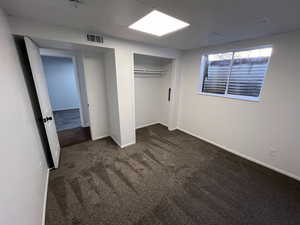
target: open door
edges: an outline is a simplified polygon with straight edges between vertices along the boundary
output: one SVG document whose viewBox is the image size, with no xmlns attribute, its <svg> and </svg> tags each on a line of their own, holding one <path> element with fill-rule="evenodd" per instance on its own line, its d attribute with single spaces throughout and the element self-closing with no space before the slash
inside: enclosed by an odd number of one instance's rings
<svg viewBox="0 0 300 225">
<path fill-rule="evenodd" d="M 46 132 L 51 153 L 55 168 L 58 168 L 60 152 L 60 147 L 57 134 L 56 129 L 55 123 L 49 98 L 46 80 L 44 72 L 40 54 L 38 47 L 30 38 L 26 37 L 24 38 L 26 45 L 27 51 L 30 64 L 34 81 L 39 102 L 43 118 L 42 118 Z"/>
</svg>

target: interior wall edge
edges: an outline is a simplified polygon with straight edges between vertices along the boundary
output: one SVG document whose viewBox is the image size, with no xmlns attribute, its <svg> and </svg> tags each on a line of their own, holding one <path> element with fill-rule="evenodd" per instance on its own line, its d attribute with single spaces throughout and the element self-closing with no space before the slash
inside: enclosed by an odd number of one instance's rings
<svg viewBox="0 0 300 225">
<path fill-rule="evenodd" d="M 91 126 L 90 125 L 90 117 L 88 101 L 87 94 L 86 82 L 85 75 L 84 67 L 83 62 L 83 54 L 81 53 L 76 53 L 75 56 L 75 65 L 77 73 L 77 77 L 79 86 L 80 102 L 81 108 L 82 117 L 81 119 L 83 123 L 82 125 L 85 127 Z"/>
<path fill-rule="evenodd" d="M 128 143 L 121 146 L 122 150 L 123 149 L 129 146 L 136 144 L 136 142 L 131 142 L 133 143 Z"/>
<path fill-rule="evenodd" d="M 122 148 L 122 146 L 120 142 L 118 140 L 114 135 L 110 135 L 110 136 L 117 145 Z"/>
<path fill-rule="evenodd" d="M 115 51 L 113 50 L 114 51 L 109 51 L 104 54 L 104 67 L 105 73 L 106 91 L 107 93 L 106 100 L 108 108 L 108 130 L 109 134 L 116 143 L 120 143 L 120 126 L 119 121 L 119 119 L 120 121 L 118 109 L 119 111 L 118 103 L 116 74 L 115 55 Z"/>
<path fill-rule="evenodd" d="M 48 169 L 45 186 L 45 190 L 44 199 L 43 210 L 42 221 L 42 225 L 46 225 L 46 215 L 47 203 L 48 189 L 49 183 L 50 169 Z"/>
<path fill-rule="evenodd" d="M 275 167 L 270 165 L 269 164 L 253 158 L 237 151 L 229 148 L 223 145 L 217 143 L 194 133 L 183 128 L 179 127 L 177 127 L 177 129 L 183 132 L 202 140 L 220 148 L 233 154 L 250 161 L 262 166 L 270 169 L 281 174 L 289 177 L 294 179 L 298 181 L 300 181 L 300 177 L 290 172 Z"/>
<path fill-rule="evenodd" d="M 123 46 L 115 49 L 115 59 L 116 79 L 118 102 L 119 119 L 120 133 L 120 140 L 121 146 L 127 146 L 131 144 L 136 142 L 135 131 L 135 114 L 134 109 L 135 111 L 134 105 L 135 107 L 134 98 L 135 94 L 134 93 L 134 74 L 133 76 L 134 66 L 133 52 L 125 46 Z"/>
<path fill-rule="evenodd" d="M 168 126 L 169 130 L 175 130 L 177 127 L 179 122 L 179 118 L 180 114 L 179 115 L 180 105 L 180 95 L 181 87 L 182 67 L 181 63 L 182 59 L 181 56 L 174 60 L 173 61 L 172 66 L 171 71 L 172 69 L 171 80 L 171 84 L 170 86 L 172 91 L 171 92 L 171 99 L 169 113 L 169 117 Z"/>
</svg>

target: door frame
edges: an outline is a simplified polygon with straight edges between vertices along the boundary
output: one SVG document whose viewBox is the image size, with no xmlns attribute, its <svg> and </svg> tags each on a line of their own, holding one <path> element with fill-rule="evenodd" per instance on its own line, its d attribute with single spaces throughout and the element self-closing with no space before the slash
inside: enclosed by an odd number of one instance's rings
<svg viewBox="0 0 300 225">
<path fill-rule="evenodd" d="M 46 56 L 61 57 L 68 58 L 72 59 L 72 61 L 74 68 L 74 72 L 76 83 L 76 85 L 79 97 L 80 111 L 80 117 L 81 125 L 82 127 L 86 127 L 90 126 L 89 115 L 88 103 L 86 102 L 87 96 L 86 98 L 87 93 L 84 93 L 85 88 L 84 90 L 81 86 L 81 85 L 85 85 L 85 82 L 81 84 L 79 76 L 80 76 L 78 69 L 78 66 L 77 57 L 75 53 L 71 51 L 62 50 L 46 48 L 40 48 L 40 52 L 41 56 Z M 84 79 L 85 79 L 83 75 L 82 77 Z M 86 117 L 83 115 L 86 114 Z M 82 111 L 86 111 L 85 113 Z"/>
</svg>

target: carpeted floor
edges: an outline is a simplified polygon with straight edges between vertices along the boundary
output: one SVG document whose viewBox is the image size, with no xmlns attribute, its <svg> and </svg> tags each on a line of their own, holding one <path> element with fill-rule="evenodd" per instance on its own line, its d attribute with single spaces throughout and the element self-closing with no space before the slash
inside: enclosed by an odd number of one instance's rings
<svg viewBox="0 0 300 225">
<path fill-rule="evenodd" d="M 137 144 L 121 150 L 109 137 L 95 142 L 90 141 L 64 148 L 62 152 L 60 168 L 50 173 L 50 179 L 47 206 L 46 225 L 195 225 L 300 225 L 300 183 L 231 154 L 205 142 L 179 131 L 169 132 L 166 127 L 159 125 L 154 125 L 137 131 Z"/>
<path fill-rule="evenodd" d="M 53 113 L 55 121 L 57 131 L 61 131 L 65 130 L 70 129 L 81 127 L 80 112 L 80 110 L 78 109 L 68 109 L 70 110 L 66 110 L 54 111 Z"/>
</svg>

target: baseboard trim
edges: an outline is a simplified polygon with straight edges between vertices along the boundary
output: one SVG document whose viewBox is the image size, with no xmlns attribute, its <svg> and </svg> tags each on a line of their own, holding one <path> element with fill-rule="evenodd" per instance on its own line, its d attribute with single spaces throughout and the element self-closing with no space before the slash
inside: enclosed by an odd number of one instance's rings
<svg viewBox="0 0 300 225">
<path fill-rule="evenodd" d="M 168 128 L 169 131 L 171 131 L 168 126 L 167 124 L 160 122 L 158 124 L 162 125 Z"/>
<path fill-rule="evenodd" d="M 281 174 L 289 177 L 294 179 L 298 181 L 300 181 L 300 177 L 296 175 L 281 169 L 279 169 L 261 161 L 245 155 L 238 152 L 234 150 L 228 148 L 215 142 L 208 139 L 202 137 L 184 129 L 179 127 L 177 127 L 177 129 L 183 132 L 200 139 L 205 141 L 218 147 L 224 150 L 236 155 L 253 162 L 262 166 L 268 168 Z"/>
<path fill-rule="evenodd" d="M 137 126 L 136 129 L 138 129 L 150 126 L 157 124 L 162 124 L 159 122 L 151 122 L 153 123 L 144 124 L 146 125 Z"/>
<path fill-rule="evenodd" d="M 114 136 L 110 135 L 102 135 L 104 136 L 100 136 L 92 139 L 92 141 L 94 141 L 108 137 L 111 137 L 116 144 L 121 148 L 124 148 L 130 145 L 135 144 L 135 141 L 134 143 L 130 143 L 123 145 L 122 146 L 118 140 L 117 142 L 117 140 Z"/>
<path fill-rule="evenodd" d="M 53 112 L 65 111 L 72 110 L 80 110 L 80 108 L 65 108 L 63 109 L 53 109 Z"/>
<path fill-rule="evenodd" d="M 50 169 L 48 169 L 47 172 L 46 183 L 45 188 L 43 207 L 42 223 L 42 225 L 45 225 L 46 221 L 46 213 L 47 201 L 48 189 L 49 183 L 49 179 Z"/>
<path fill-rule="evenodd" d="M 164 123 L 160 122 L 154 122 L 150 123 L 136 127 L 136 129 L 138 129 L 150 126 L 158 124 L 162 125 L 168 128 L 168 125 Z M 173 129 L 174 130 L 177 128 Z"/>
<path fill-rule="evenodd" d="M 129 143 L 121 146 L 121 148 L 123 148 L 127 147 L 136 143 L 137 142 L 131 142 L 133 143 Z"/>
<path fill-rule="evenodd" d="M 94 137 L 93 136 L 92 141 L 94 141 L 108 137 L 110 136 L 108 135 L 101 135 L 103 136 Z"/>
</svg>

